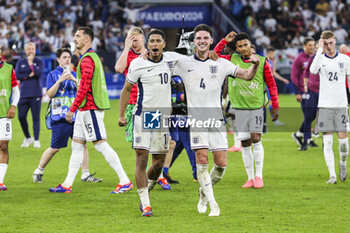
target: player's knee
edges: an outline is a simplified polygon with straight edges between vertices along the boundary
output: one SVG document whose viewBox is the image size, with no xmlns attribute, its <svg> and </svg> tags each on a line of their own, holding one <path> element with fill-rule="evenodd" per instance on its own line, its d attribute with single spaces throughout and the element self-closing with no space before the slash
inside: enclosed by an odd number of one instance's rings
<svg viewBox="0 0 350 233">
<path fill-rule="evenodd" d="M 248 140 L 243 140 L 241 141 L 242 147 L 250 147 L 251 145 L 251 139 L 246 139 Z"/>
<path fill-rule="evenodd" d="M 155 169 L 162 169 L 164 164 L 164 160 L 154 160 L 152 165 L 154 168 Z"/>
<path fill-rule="evenodd" d="M 148 161 L 148 151 L 144 150 L 136 150 L 136 164 L 137 168 L 142 169 L 142 168 L 146 169 Z"/>
<path fill-rule="evenodd" d="M 199 164 L 208 164 L 208 154 L 204 152 L 200 151 L 197 151 L 196 154 L 196 163 Z"/>
<path fill-rule="evenodd" d="M 3 141 L 4 142 L 0 142 L 0 151 L 6 154 L 8 154 L 8 143 Z"/>
<path fill-rule="evenodd" d="M 251 141 L 252 143 L 256 143 L 260 142 L 261 139 L 259 134 L 253 134 L 251 137 Z"/>
</svg>

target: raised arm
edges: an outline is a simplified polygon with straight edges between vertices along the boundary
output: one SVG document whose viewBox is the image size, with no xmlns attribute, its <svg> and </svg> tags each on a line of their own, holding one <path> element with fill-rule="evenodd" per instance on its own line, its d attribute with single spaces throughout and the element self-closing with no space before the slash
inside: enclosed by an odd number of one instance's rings
<svg viewBox="0 0 350 233">
<path fill-rule="evenodd" d="M 124 49 L 121 55 L 115 65 L 115 71 L 118 73 L 123 73 L 127 67 L 127 62 L 128 54 L 132 44 L 133 39 L 134 41 L 134 36 L 129 36 L 131 35 L 127 36 L 125 40 Z"/>
<path fill-rule="evenodd" d="M 232 31 L 215 46 L 214 51 L 216 52 L 219 57 L 229 60 L 231 59 L 231 55 L 221 55 L 221 53 L 224 48 L 226 44 L 232 42 L 236 35 L 236 33 Z"/>
<path fill-rule="evenodd" d="M 324 43 L 323 39 L 320 39 L 318 45 L 319 43 L 319 47 L 316 53 L 316 55 L 312 63 L 311 62 L 310 71 L 312 74 L 317 74 L 319 70 L 320 66 L 320 62 L 322 58 L 323 49 L 324 47 Z"/>
<path fill-rule="evenodd" d="M 249 61 L 253 64 L 252 65 L 249 69 L 243 69 L 239 67 L 238 67 L 236 75 L 236 77 L 244 80 L 248 81 L 252 80 L 255 76 L 258 69 L 260 63 L 260 59 L 254 54 L 250 57 Z"/>
</svg>

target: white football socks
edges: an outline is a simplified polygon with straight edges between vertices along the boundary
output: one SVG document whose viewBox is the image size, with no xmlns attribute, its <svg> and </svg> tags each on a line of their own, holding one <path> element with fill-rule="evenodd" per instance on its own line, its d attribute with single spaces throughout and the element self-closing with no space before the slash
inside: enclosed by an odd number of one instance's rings
<svg viewBox="0 0 350 233">
<path fill-rule="evenodd" d="M 339 145 L 340 162 L 342 165 L 346 165 L 346 163 L 349 151 L 349 147 L 348 138 L 343 138 L 345 139 L 338 139 Z"/>
<path fill-rule="evenodd" d="M 334 155 L 332 145 L 333 147 L 333 135 L 323 135 L 323 149 L 325 161 L 329 171 L 330 175 L 330 177 L 336 177 L 334 161 Z"/>
<path fill-rule="evenodd" d="M 72 149 L 72 152 L 69 163 L 69 167 L 67 176 L 65 180 L 62 184 L 63 187 L 67 188 L 71 187 L 78 172 L 81 166 L 83 160 L 84 152 L 84 144 L 82 144 L 72 141 L 71 145 Z"/>
<path fill-rule="evenodd" d="M 248 147 L 243 147 L 242 150 L 242 157 L 243 161 L 246 171 L 246 172 L 248 176 L 248 180 L 254 179 L 254 172 L 253 155 L 252 150 L 250 146 Z"/>
<path fill-rule="evenodd" d="M 34 174 L 43 174 L 45 169 L 46 168 L 41 168 L 38 166 L 34 172 Z"/>
<path fill-rule="evenodd" d="M 81 179 L 84 179 L 88 177 L 89 175 L 90 177 L 90 173 L 88 169 L 86 170 L 82 170 L 81 177 Z"/>
<path fill-rule="evenodd" d="M 298 137 L 302 137 L 303 135 L 303 133 L 298 130 L 296 133 L 297 138 Z"/>
<path fill-rule="evenodd" d="M 261 141 L 257 143 L 252 143 L 253 147 L 253 157 L 255 162 L 256 172 L 256 176 L 262 178 L 263 165 L 264 159 L 264 149 Z"/>
<path fill-rule="evenodd" d="M 110 146 L 107 142 L 100 142 L 102 143 L 95 144 L 95 149 L 103 155 L 105 159 L 108 163 L 111 166 L 118 176 L 120 181 L 120 184 L 125 185 L 123 184 L 128 184 L 130 181 L 125 172 L 123 168 L 119 158 L 117 154 Z"/>
<path fill-rule="evenodd" d="M 157 180 L 152 180 L 148 179 L 148 189 L 149 191 L 153 190 L 156 184 L 157 184 Z"/>
<path fill-rule="evenodd" d="M 208 164 L 196 164 L 197 168 L 197 175 L 198 181 L 210 205 L 211 206 L 214 202 L 216 203 L 213 192 L 213 190 L 210 176 L 208 172 Z"/>
<path fill-rule="evenodd" d="M 236 132 L 233 133 L 234 137 L 234 147 L 239 147 L 237 148 L 241 147 L 241 142 L 238 138 L 238 133 Z"/>
<path fill-rule="evenodd" d="M 215 164 L 214 165 L 212 169 L 211 168 L 210 176 L 212 184 L 212 186 L 213 186 L 220 181 L 223 177 L 225 173 L 226 167 L 222 167 Z"/>
<path fill-rule="evenodd" d="M 143 209 L 148 206 L 150 206 L 150 202 L 148 188 L 146 187 L 144 187 L 137 190 L 141 202 L 142 208 Z"/>
<path fill-rule="evenodd" d="M 2 163 L 0 163 L 0 183 L 3 183 L 4 182 L 4 178 L 6 174 L 8 166 L 8 164 Z"/>
</svg>

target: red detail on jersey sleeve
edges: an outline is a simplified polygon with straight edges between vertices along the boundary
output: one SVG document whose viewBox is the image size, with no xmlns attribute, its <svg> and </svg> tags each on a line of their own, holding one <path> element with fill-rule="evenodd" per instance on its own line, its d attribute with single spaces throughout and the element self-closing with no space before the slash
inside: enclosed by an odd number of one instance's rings
<svg viewBox="0 0 350 233">
<path fill-rule="evenodd" d="M 270 66 L 268 62 L 266 61 L 265 60 L 264 69 L 264 75 L 265 81 L 267 85 L 271 97 L 272 105 L 273 109 L 279 109 L 278 94 L 278 92 L 274 77 Z"/>
<path fill-rule="evenodd" d="M 219 57 L 229 60 L 231 60 L 231 55 L 221 55 L 221 51 L 222 52 L 224 48 L 227 43 L 225 39 L 223 39 L 215 46 L 214 51 L 215 52 L 216 52 Z"/>
<path fill-rule="evenodd" d="M 17 86 L 18 84 L 16 76 L 15 71 L 16 70 L 12 69 L 11 80 L 11 86 L 12 88 Z"/>
<path fill-rule="evenodd" d="M 85 97 L 87 98 L 87 101 L 83 108 L 79 109 L 82 111 L 89 110 L 95 110 L 99 109 L 95 105 L 92 93 L 92 87 L 91 83 L 95 66 L 94 62 L 90 56 L 86 56 L 88 57 L 84 57 L 80 64 L 81 78 L 78 91 L 77 90 L 77 95 L 70 109 L 71 112 L 75 112 L 78 109 Z"/>
<path fill-rule="evenodd" d="M 124 69 L 124 73 L 125 77 L 127 77 L 128 69 L 130 65 L 131 61 L 138 57 L 139 57 L 140 54 L 135 53 L 132 49 L 130 49 L 128 54 L 127 61 L 127 65 L 125 71 Z M 133 104 L 135 105 L 137 101 L 137 97 L 138 93 L 137 84 L 134 84 L 132 88 L 130 93 L 129 100 L 128 104 Z"/>
</svg>

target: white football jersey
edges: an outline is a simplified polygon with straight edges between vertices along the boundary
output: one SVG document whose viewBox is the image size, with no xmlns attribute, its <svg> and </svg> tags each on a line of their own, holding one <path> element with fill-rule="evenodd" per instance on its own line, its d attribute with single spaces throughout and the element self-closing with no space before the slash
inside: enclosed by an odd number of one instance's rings
<svg viewBox="0 0 350 233">
<path fill-rule="evenodd" d="M 335 57 L 331 58 L 325 54 L 321 54 L 319 49 L 312 64 L 311 71 L 318 71 L 320 78 L 320 84 L 318 106 L 320 108 L 340 108 L 347 107 L 348 104 L 346 92 L 346 75 L 350 75 L 350 58 L 343 54 L 337 52 Z"/>
<path fill-rule="evenodd" d="M 160 108 L 167 108 L 169 112 L 166 114 L 169 114 L 171 110 L 171 72 L 170 67 L 172 67 L 173 61 L 164 53 L 162 60 L 158 62 L 154 62 L 150 60 L 146 60 L 140 57 L 133 60 L 130 65 L 127 76 L 127 81 L 132 84 L 137 83 L 138 87 L 138 99 L 136 105 L 134 109 L 134 113 L 138 115 L 145 109 L 148 111 L 152 109 L 156 110 Z"/>
<path fill-rule="evenodd" d="M 219 58 L 215 61 L 210 59 L 203 61 L 199 59 L 195 55 L 190 57 L 184 57 L 178 61 L 174 67 L 174 72 L 180 76 L 184 82 L 188 108 L 199 108 L 208 107 L 221 109 L 221 95 L 223 82 L 228 75 L 235 76 L 239 67 L 225 59 Z"/>
</svg>

